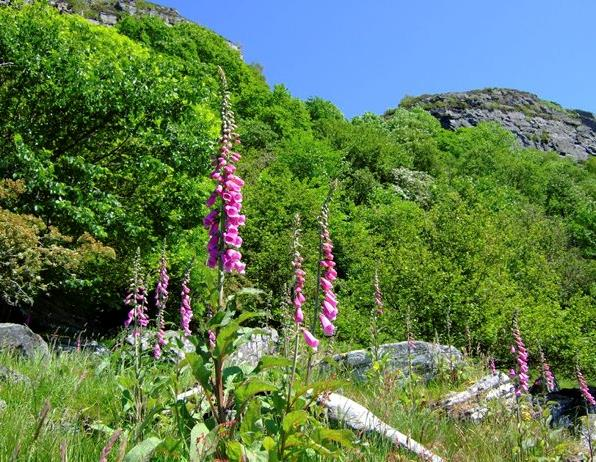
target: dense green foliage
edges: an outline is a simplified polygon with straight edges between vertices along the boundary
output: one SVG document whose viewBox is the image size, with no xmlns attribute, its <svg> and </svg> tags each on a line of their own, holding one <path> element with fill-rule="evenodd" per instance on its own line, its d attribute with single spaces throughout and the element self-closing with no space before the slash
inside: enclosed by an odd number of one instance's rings
<svg viewBox="0 0 596 462">
<path fill-rule="evenodd" d="M 13 63 L 0 68 L 0 174 L 5 178 L 24 181 L 24 191 L 16 200 L 1 202 L 12 214 L 32 215 L 74 238 L 87 234 L 115 250 L 117 259 L 104 257 L 77 277 L 78 284 L 54 284 L 49 296 L 71 310 L 117 312 L 133 250 L 140 245 L 147 264 L 156 262 L 164 239 L 168 244 L 176 277 L 194 259 L 193 286 L 198 311 L 205 288 L 204 247 L 206 236 L 200 224 L 210 184 L 207 173 L 219 126 L 217 66 L 223 66 L 229 79 L 244 145 L 240 173 L 246 181 L 245 206 L 248 221 L 244 232 L 247 268 L 246 283 L 268 292 L 267 306 L 277 315 L 291 277 L 290 256 L 291 225 L 296 211 L 303 217 L 306 266 L 313 275 L 317 264 L 317 215 L 334 179 L 338 180 L 331 207 L 331 224 L 340 278 L 337 286 L 341 312 L 338 321 L 338 339 L 354 344 L 368 344 L 373 275 L 377 267 L 388 310 L 381 327 L 385 339 L 404 339 L 406 314 L 412 315 L 416 337 L 481 347 L 505 359 L 512 316 L 516 311 L 533 353 L 540 343 L 551 361 L 570 367 L 577 360 L 593 374 L 596 345 L 596 213 L 596 173 L 593 166 L 562 160 L 556 155 L 518 148 L 511 134 L 491 124 L 449 132 L 424 110 L 400 108 L 384 116 L 366 114 L 349 122 L 332 104 L 317 98 L 304 102 L 292 97 L 284 87 L 269 88 L 255 66 L 247 65 L 222 37 L 191 23 L 169 27 L 154 18 L 127 18 L 114 29 L 93 25 L 81 18 L 59 14 L 40 4 L 18 8 L 0 8 L 0 62 Z M 48 309 L 47 296 L 38 296 L 32 310 L 40 315 Z M 313 277 L 307 283 L 307 290 L 314 291 Z"/>
</svg>

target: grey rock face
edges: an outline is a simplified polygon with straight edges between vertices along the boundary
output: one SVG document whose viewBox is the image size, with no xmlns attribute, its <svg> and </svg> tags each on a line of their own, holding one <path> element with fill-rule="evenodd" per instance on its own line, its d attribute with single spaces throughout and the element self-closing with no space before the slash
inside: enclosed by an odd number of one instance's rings
<svg viewBox="0 0 596 462">
<path fill-rule="evenodd" d="M 27 326 L 9 323 L 0 323 L 0 348 L 4 350 L 9 350 L 27 357 L 32 357 L 38 354 L 44 356 L 49 356 L 49 349 L 47 343 L 38 335 L 32 332 Z"/>
<path fill-rule="evenodd" d="M 423 376 L 428 380 L 435 376 L 441 366 L 448 367 L 456 367 L 462 363 L 463 359 L 461 352 L 454 347 L 421 341 L 414 341 L 410 352 L 408 348 L 408 342 L 401 342 L 381 345 L 379 349 L 380 357 L 388 356 L 387 368 L 388 372 L 400 370 L 406 375 L 409 373 L 410 363 L 414 372 Z M 371 352 L 367 350 L 356 350 L 333 356 L 334 360 L 352 371 L 357 378 L 364 378 L 367 371 L 372 366 L 373 360 Z"/>
<path fill-rule="evenodd" d="M 275 329 L 267 327 L 268 328 L 261 329 L 261 333 L 252 334 L 250 342 L 240 346 L 238 350 L 231 356 L 230 363 L 235 364 L 247 364 L 256 367 L 256 366 L 261 358 L 266 355 L 271 355 L 276 352 L 279 339 L 278 333 Z"/>
<path fill-rule="evenodd" d="M 118 21 L 118 17 L 116 15 L 102 12 L 99 15 L 99 22 L 102 24 L 111 26 L 115 25 Z"/>
<path fill-rule="evenodd" d="M 7 405 L 5 401 L 0 399 L 0 412 L 4 411 L 6 409 Z"/>
<path fill-rule="evenodd" d="M 24 375 L 14 371 L 4 366 L 0 365 L 0 382 L 18 383 L 23 384 L 27 384 L 27 385 L 31 383 L 31 381 L 28 377 Z"/>
<path fill-rule="evenodd" d="M 453 418 L 470 420 L 476 422 L 481 421 L 489 413 L 489 401 L 498 400 L 508 409 L 512 409 L 515 403 L 514 387 L 509 377 L 505 374 L 500 372 L 500 373 L 483 377 L 474 384 L 462 392 L 451 393 L 443 400 L 438 404 Z"/>
<path fill-rule="evenodd" d="M 596 118 L 594 114 L 578 110 L 567 110 L 554 103 L 542 100 L 530 93 L 507 89 L 486 89 L 467 92 L 427 95 L 405 99 L 400 105 L 407 107 L 421 107 L 429 112 L 440 121 L 443 127 L 454 130 L 458 128 L 474 126 L 481 122 L 492 121 L 497 122 L 516 136 L 522 146 L 547 151 L 553 151 L 576 160 L 585 160 L 596 154 Z"/>
</svg>

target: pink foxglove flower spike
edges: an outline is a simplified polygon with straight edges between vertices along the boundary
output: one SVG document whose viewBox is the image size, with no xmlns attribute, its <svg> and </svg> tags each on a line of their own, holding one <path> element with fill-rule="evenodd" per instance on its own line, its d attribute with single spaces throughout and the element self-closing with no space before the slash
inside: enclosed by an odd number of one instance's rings
<svg viewBox="0 0 596 462">
<path fill-rule="evenodd" d="M 588 407 L 596 406 L 596 400 L 590 391 L 588 384 L 579 367 L 576 367 L 576 374 L 578 381 L 580 390 L 583 397 Z"/>
<path fill-rule="evenodd" d="M 184 278 L 182 283 L 181 298 L 180 312 L 181 318 L 181 326 L 185 337 L 191 335 L 190 324 L 193 314 L 191 306 L 190 290 L 189 286 L 190 280 L 190 275 L 189 271 L 187 271 Z"/>
<path fill-rule="evenodd" d="M 527 393 L 529 390 L 528 385 L 529 381 L 528 352 L 523 341 L 518 324 L 516 319 L 513 326 L 513 334 L 515 345 L 511 347 L 512 353 L 516 354 L 516 358 L 518 366 L 517 376 L 518 378 L 518 385 L 516 388 L 515 393 L 518 398 L 523 393 Z"/>
<path fill-rule="evenodd" d="M 333 249 L 333 244 L 330 236 L 328 224 L 328 214 L 329 212 L 327 202 L 322 209 L 320 220 L 321 230 L 321 243 L 322 259 L 319 264 L 323 270 L 323 274 L 319 280 L 320 287 L 322 291 L 323 297 L 321 304 L 322 311 L 319 317 L 324 334 L 331 337 L 335 332 L 335 327 L 332 323 L 336 318 L 338 313 L 336 296 L 333 290 L 333 283 L 337 277 L 337 273 L 335 269 L 336 264 L 334 260 Z"/>
<path fill-rule="evenodd" d="M 244 274 L 246 264 L 241 261 L 242 255 L 239 250 L 243 242 L 239 234 L 239 227 L 245 224 L 245 215 L 241 214 L 243 198 L 242 191 L 245 182 L 235 174 L 237 168 L 235 164 L 242 158 L 239 153 L 233 151 L 235 145 L 240 143 L 236 128 L 234 114 L 231 109 L 230 97 L 224 72 L 220 70 L 223 93 L 222 110 L 222 126 L 219 142 L 220 148 L 217 156 L 212 163 L 214 169 L 210 176 L 216 183 L 215 188 L 206 203 L 207 207 L 213 207 L 202 223 L 209 233 L 209 239 L 207 247 L 208 255 L 207 265 L 212 268 L 216 268 L 219 264 L 225 272 L 236 272 L 240 274 Z"/>
</svg>

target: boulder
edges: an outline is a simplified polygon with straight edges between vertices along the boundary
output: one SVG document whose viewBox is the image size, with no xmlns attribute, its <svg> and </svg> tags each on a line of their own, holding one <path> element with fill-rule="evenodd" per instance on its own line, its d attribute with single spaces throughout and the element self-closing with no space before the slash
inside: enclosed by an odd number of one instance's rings
<svg viewBox="0 0 596 462">
<path fill-rule="evenodd" d="M 256 367 L 261 358 L 266 355 L 271 355 L 276 352 L 279 340 L 279 334 L 275 329 L 269 327 L 265 328 L 259 329 L 251 336 L 251 339 L 246 343 L 240 346 L 230 357 L 229 363 L 239 365 L 244 364 Z"/>
<path fill-rule="evenodd" d="M 463 364 L 463 357 L 460 351 L 454 347 L 421 341 L 413 341 L 409 349 L 407 342 L 384 344 L 379 347 L 379 356 L 386 359 L 385 371 L 392 372 L 399 370 L 405 375 L 409 375 L 411 363 L 412 371 L 422 376 L 427 380 L 433 379 L 441 367 L 455 368 Z M 373 363 L 373 354 L 368 350 L 356 350 L 333 356 L 335 361 L 353 372 L 357 378 L 364 379 L 367 372 Z"/>
<path fill-rule="evenodd" d="M 0 365 L 0 383 L 5 382 L 26 384 L 28 385 L 32 382 L 28 377 L 24 375 L 14 371 L 4 366 Z"/>
<path fill-rule="evenodd" d="M 508 409 L 513 409 L 515 402 L 514 387 L 509 377 L 501 371 L 496 374 L 484 376 L 464 391 L 451 393 L 440 402 L 438 406 L 445 410 L 449 416 L 458 419 L 463 419 L 478 422 L 485 418 L 489 411 L 489 402 L 497 400 Z"/>
<path fill-rule="evenodd" d="M 49 356 L 49 349 L 47 344 L 41 337 L 30 330 L 27 326 L 18 324 L 6 323 L 0 323 L 0 349 L 7 350 L 17 353 L 29 358 L 36 355 L 40 355 L 45 357 Z"/>
<path fill-rule="evenodd" d="M 4 411 L 6 409 L 7 405 L 5 401 L 0 399 L 0 412 Z"/>
<path fill-rule="evenodd" d="M 118 17 L 114 14 L 102 12 L 99 15 L 99 21 L 100 23 L 105 25 L 112 26 L 116 25 L 118 21 Z"/>
</svg>

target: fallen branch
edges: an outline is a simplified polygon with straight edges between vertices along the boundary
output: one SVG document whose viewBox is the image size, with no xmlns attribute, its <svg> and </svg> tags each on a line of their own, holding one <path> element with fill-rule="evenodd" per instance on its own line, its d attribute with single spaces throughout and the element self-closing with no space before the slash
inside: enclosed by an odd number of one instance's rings
<svg viewBox="0 0 596 462">
<path fill-rule="evenodd" d="M 434 462 L 443 462 L 443 459 L 432 452 L 414 440 L 398 431 L 392 427 L 383 422 L 363 406 L 341 395 L 334 393 L 320 395 L 317 402 L 328 410 L 330 419 L 341 421 L 348 427 L 356 431 L 375 432 L 388 439 L 397 446 L 402 447 L 416 454 L 425 461 Z M 195 386 L 187 391 L 177 395 L 177 400 L 185 400 L 192 396 L 200 395 L 203 389 L 199 386 Z M 308 390 L 307 395 L 311 395 L 312 390 Z"/>
<path fill-rule="evenodd" d="M 190 397 L 195 396 L 201 395 L 203 392 L 202 387 L 198 386 L 196 386 L 184 392 L 177 395 L 176 398 L 177 401 L 183 401 Z"/>
<path fill-rule="evenodd" d="M 396 445 L 405 448 L 421 457 L 423 460 L 433 462 L 442 462 L 444 460 L 414 440 L 396 430 L 382 421 L 363 406 L 341 395 L 334 393 L 322 395 L 318 400 L 319 404 L 325 407 L 329 412 L 329 417 L 342 422 L 348 427 L 354 430 L 369 432 L 375 432 L 388 439 Z"/>
</svg>

